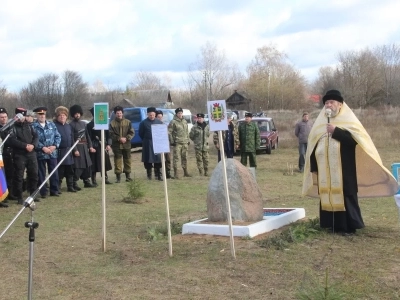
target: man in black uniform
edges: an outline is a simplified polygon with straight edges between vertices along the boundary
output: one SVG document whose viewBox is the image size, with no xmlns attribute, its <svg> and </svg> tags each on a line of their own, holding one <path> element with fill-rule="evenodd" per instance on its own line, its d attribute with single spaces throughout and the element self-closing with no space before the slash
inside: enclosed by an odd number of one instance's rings
<svg viewBox="0 0 400 300">
<path fill-rule="evenodd" d="M 23 108 L 15 108 L 15 114 L 19 113 L 23 115 L 22 119 L 17 120 L 14 126 L 11 130 L 12 133 L 6 143 L 6 147 L 13 147 L 13 154 L 14 170 L 15 172 L 13 182 L 13 188 L 15 196 L 17 197 L 18 203 L 22 205 L 24 201 L 22 197 L 22 188 L 25 168 L 26 168 L 29 180 L 27 188 L 29 193 L 32 194 L 37 189 L 38 181 L 38 167 L 35 149 L 38 143 L 38 137 L 36 133 L 25 119 L 27 110 Z"/>
</svg>

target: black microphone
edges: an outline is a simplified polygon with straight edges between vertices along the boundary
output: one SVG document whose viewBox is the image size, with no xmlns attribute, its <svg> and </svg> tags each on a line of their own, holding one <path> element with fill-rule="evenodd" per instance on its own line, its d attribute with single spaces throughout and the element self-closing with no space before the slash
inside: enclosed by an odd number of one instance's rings
<svg viewBox="0 0 400 300">
<path fill-rule="evenodd" d="M 20 113 L 18 113 L 15 117 L 7 122 L 4 126 L 0 128 L 0 132 L 2 132 L 8 129 L 14 125 L 17 120 L 20 120 L 24 118 L 24 116 Z"/>
<path fill-rule="evenodd" d="M 330 119 L 332 112 L 333 111 L 329 108 L 328 107 L 325 111 L 326 117 L 327 115 L 328 123 L 330 123 Z"/>
</svg>

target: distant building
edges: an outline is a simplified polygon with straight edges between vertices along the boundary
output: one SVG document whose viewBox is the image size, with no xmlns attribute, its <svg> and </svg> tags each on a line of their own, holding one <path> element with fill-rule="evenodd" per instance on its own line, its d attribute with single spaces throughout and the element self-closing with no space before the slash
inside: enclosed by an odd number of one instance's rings
<svg viewBox="0 0 400 300">
<path fill-rule="evenodd" d="M 251 111 L 250 106 L 251 108 L 251 100 L 246 92 L 242 91 L 238 92 L 236 89 L 233 94 L 229 97 L 226 100 L 226 105 L 227 109 L 236 110 L 242 110 Z"/>
</svg>

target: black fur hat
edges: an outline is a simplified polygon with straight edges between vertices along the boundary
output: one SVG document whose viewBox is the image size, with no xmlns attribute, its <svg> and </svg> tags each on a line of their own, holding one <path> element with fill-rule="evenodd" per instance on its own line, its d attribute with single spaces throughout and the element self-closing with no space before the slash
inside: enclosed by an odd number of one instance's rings
<svg viewBox="0 0 400 300">
<path fill-rule="evenodd" d="M 83 111 L 81 106 L 79 105 L 75 105 L 71 106 L 69 110 L 70 110 L 70 116 L 73 117 L 74 117 L 75 114 L 78 113 L 82 116 L 83 115 Z"/>
<path fill-rule="evenodd" d="M 326 101 L 329 100 L 335 100 L 339 102 L 343 103 L 343 98 L 338 90 L 331 90 L 327 91 L 322 100 L 323 100 L 324 105 Z"/>
</svg>

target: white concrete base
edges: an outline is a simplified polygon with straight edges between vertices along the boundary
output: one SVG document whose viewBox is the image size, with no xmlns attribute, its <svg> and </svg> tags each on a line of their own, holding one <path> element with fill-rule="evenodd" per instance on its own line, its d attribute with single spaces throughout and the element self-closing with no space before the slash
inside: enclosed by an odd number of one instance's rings
<svg viewBox="0 0 400 300">
<path fill-rule="evenodd" d="M 264 208 L 264 210 L 273 211 L 288 211 L 281 214 L 273 216 L 264 216 L 262 221 L 257 222 L 246 226 L 234 225 L 232 226 L 233 230 L 233 236 L 246 237 L 244 236 L 252 237 L 274 230 L 289 224 L 305 217 L 305 212 L 304 208 Z M 225 236 L 229 236 L 229 224 L 224 225 L 201 223 L 207 220 L 207 218 L 203 219 L 184 224 L 182 230 L 182 234 L 201 234 Z"/>
</svg>

